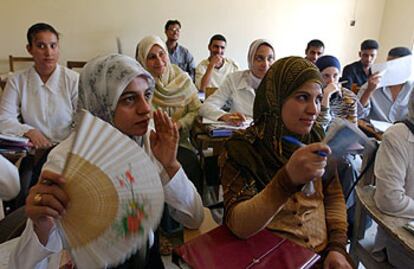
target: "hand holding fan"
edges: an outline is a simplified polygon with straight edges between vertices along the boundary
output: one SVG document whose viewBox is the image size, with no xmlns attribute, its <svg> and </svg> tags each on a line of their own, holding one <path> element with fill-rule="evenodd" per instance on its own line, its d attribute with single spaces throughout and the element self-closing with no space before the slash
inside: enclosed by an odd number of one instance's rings
<svg viewBox="0 0 414 269">
<path fill-rule="evenodd" d="M 80 126 L 76 133 L 72 149 L 67 158 L 63 174 L 66 179 L 64 190 L 70 198 L 70 202 L 64 216 L 58 221 L 58 226 L 73 259 L 78 268 L 100 268 L 120 264 L 133 254 L 147 242 L 148 234 L 157 227 L 161 216 L 164 199 L 162 186 L 157 169 L 144 150 L 131 139 L 107 123 L 92 115 L 84 110 Z"/>
</svg>

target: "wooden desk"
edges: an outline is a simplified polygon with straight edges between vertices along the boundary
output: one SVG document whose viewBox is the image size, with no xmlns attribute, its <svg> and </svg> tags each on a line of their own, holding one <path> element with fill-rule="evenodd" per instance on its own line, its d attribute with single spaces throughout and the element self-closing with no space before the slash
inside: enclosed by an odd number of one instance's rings
<svg viewBox="0 0 414 269">
<path fill-rule="evenodd" d="M 380 226 L 390 235 L 397 241 L 408 251 L 414 256 L 414 235 L 402 227 L 411 220 L 407 218 L 401 218 L 387 215 L 381 212 L 376 206 L 373 196 L 374 196 L 375 188 L 369 185 L 362 187 L 357 186 L 356 191 L 357 196 L 361 203 L 363 207 L 372 218 Z"/>
<path fill-rule="evenodd" d="M 378 263 L 373 259 L 368 250 L 363 247 L 367 241 L 363 239 L 365 231 L 363 223 L 365 223 L 362 212 L 364 212 L 370 216 L 386 233 L 395 243 L 405 249 L 409 255 L 414 255 L 414 235 L 407 231 L 403 226 L 408 223 L 411 219 L 404 218 L 400 218 L 387 215 L 379 211 L 375 204 L 374 197 L 375 187 L 371 185 L 364 186 L 359 183 L 356 188 L 357 202 L 355 212 L 355 218 L 354 233 L 351 242 L 350 254 L 354 261 L 362 261 L 367 268 L 374 268 L 378 267 Z M 383 265 L 388 269 L 389 264 Z"/>
<path fill-rule="evenodd" d="M 383 133 L 376 130 L 373 127 L 370 123 L 364 120 L 358 120 L 358 126 L 363 132 L 369 136 L 373 137 L 381 142 Z"/>
<path fill-rule="evenodd" d="M 200 235 L 210 231 L 211 230 L 219 226 L 220 225 L 216 223 L 212 217 L 210 210 L 208 208 L 204 208 L 204 218 L 203 222 L 199 228 L 200 229 L 194 230 L 193 230 L 185 228 L 184 231 L 184 242 L 186 242 Z"/>
</svg>

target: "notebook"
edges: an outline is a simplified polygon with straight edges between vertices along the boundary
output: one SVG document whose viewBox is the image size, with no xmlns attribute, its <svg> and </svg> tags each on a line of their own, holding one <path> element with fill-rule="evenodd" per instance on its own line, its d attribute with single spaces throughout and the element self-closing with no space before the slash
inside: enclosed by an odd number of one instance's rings
<svg viewBox="0 0 414 269">
<path fill-rule="evenodd" d="M 240 268 L 251 268 L 255 269 L 264 268 L 282 268 L 286 269 L 301 268 L 311 268 L 321 257 L 311 250 L 298 245 L 286 239 L 277 236 L 265 229 L 246 240 L 238 239 L 226 226 L 222 225 L 213 230 L 197 237 L 177 248 L 173 252 L 173 262 L 179 266 L 184 265 L 196 269 L 202 269 L 213 268 L 217 269 Z"/>
</svg>

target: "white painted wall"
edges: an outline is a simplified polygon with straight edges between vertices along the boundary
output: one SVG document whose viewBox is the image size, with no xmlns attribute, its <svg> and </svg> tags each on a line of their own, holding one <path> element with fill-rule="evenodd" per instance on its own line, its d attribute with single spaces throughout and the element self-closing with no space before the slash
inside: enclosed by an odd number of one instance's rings
<svg viewBox="0 0 414 269">
<path fill-rule="evenodd" d="M 344 65 L 356 59 L 360 44 L 363 39 L 370 38 L 379 39 L 384 6 L 393 6 L 390 0 L 229 0 L 188 1 L 184 0 L 152 0 L 148 1 L 136 0 L 0 0 L 0 27 L 1 31 L 0 52 L 0 73 L 8 72 L 8 54 L 25 56 L 26 34 L 27 28 L 35 22 L 44 21 L 50 23 L 61 33 L 61 63 L 65 64 L 67 60 L 87 60 L 101 53 L 116 52 L 116 38 L 120 36 L 125 54 L 134 56 L 136 43 L 144 36 L 150 34 L 158 34 L 164 38 L 163 28 L 167 19 L 178 19 L 182 22 L 181 43 L 192 51 L 197 63 L 208 55 L 207 42 L 213 33 L 223 33 L 228 39 L 227 55 L 235 59 L 243 67 L 247 66 L 246 60 L 247 48 L 254 39 L 262 37 L 270 39 L 275 45 L 277 58 L 290 55 L 298 55 L 303 56 L 306 43 L 311 39 L 316 38 L 322 39 L 326 45 L 326 53 L 338 56 Z M 355 17 L 357 24 L 353 27 L 349 26 L 350 20 Z"/>
<path fill-rule="evenodd" d="M 384 62 L 388 52 L 391 48 L 399 46 L 405 46 L 412 49 L 414 42 L 414 17 L 413 13 L 414 9 L 414 0 L 387 0 L 385 5 L 380 35 L 379 39 L 381 47 L 379 53 L 377 60 L 379 62 Z"/>
</svg>

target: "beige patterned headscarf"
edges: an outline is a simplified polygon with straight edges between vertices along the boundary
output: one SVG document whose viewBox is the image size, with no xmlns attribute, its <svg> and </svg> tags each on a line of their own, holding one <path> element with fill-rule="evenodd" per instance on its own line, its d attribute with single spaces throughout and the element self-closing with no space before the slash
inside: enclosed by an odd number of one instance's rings
<svg viewBox="0 0 414 269">
<path fill-rule="evenodd" d="M 177 66 L 173 64 L 168 60 L 166 71 L 161 77 L 155 78 L 156 84 L 156 89 L 152 100 L 153 104 L 163 107 L 183 107 L 190 103 L 194 98 L 198 98 L 197 93 L 198 91 L 187 73 L 183 71 Z M 158 45 L 166 54 L 168 57 L 168 51 L 164 42 L 157 36 L 147 36 L 141 40 L 137 46 L 136 55 L 137 60 L 149 71 L 150 71 L 146 65 L 146 60 L 150 50 L 153 46 Z"/>
<path fill-rule="evenodd" d="M 122 93 L 129 83 L 136 77 L 141 76 L 147 80 L 150 90 L 153 91 L 154 85 L 154 81 L 152 77 L 137 61 L 130 57 L 118 54 L 111 54 L 97 57 L 91 60 L 84 66 L 80 75 L 78 110 L 85 109 L 89 111 L 94 115 L 107 122 L 113 124 L 113 118 L 118 101 Z"/>
</svg>

